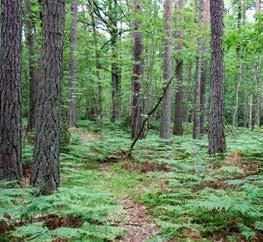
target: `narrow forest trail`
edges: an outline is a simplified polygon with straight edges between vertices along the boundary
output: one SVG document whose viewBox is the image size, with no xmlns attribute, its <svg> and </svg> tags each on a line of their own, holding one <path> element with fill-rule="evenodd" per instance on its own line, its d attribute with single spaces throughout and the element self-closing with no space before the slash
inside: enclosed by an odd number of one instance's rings
<svg viewBox="0 0 263 242">
<path fill-rule="evenodd" d="M 123 194 L 117 199 L 120 203 L 119 206 L 123 209 L 124 215 L 124 219 L 117 226 L 125 228 L 125 233 L 122 238 L 115 241 L 120 242 L 143 242 L 157 235 L 158 227 L 154 222 L 154 218 L 147 214 L 146 210 L 146 206 L 137 203 L 130 197 L 127 198 L 127 196 Z M 87 131 L 83 129 L 75 128 L 71 128 L 69 131 L 71 135 L 79 136 L 81 145 L 89 146 L 99 140 L 99 136 L 97 134 Z M 111 163 L 103 163 L 99 166 L 98 171 L 103 174 L 110 172 Z"/>
<path fill-rule="evenodd" d="M 117 241 L 120 242 L 141 242 L 151 238 L 155 236 L 157 232 L 158 228 L 157 228 L 156 224 L 152 223 L 155 221 L 146 213 L 146 206 L 137 204 L 133 201 L 129 199 L 127 199 L 122 202 L 122 208 L 124 209 L 125 213 L 125 219 L 124 224 L 121 225 L 125 227 L 126 233 L 123 239 Z"/>
</svg>

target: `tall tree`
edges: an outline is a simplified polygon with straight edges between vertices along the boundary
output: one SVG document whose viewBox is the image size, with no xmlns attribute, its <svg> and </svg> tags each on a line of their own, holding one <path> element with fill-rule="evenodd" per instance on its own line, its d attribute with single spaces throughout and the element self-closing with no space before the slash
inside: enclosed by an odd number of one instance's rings
<svg viewBox="0 0 263 242">
<path fill-rule="evenodd" d="M 111 22 L 109 30 L 111 37 L 111 52 L 112 58 L 111 67 L 112 89 L 112 110 L 111 121 L 114 122 L 119 121 L 121 117 L 121 69 L 119 61 L 120 60 L 119 55 L 118 44 L 120 37 L 120 35 L 118 25 L 118 2 L 117 0 L 113 0 L 110 4 L 110 10 Z"/>
<path fill-rule="evenodd" d="M 165 20 L 164 28 L 165 32 L 164 53 L 164 63 L 163 78 L 166 83 L 170 81 L 171 77 L 172 59 L 172 20 L 174 5 L 174 1 L 172 0 L 165 0 L 164 5 L 164 22 Z M 162 116 L 161 120 L 160 137 L 166 139 L 170 138 L 170 132 L 171 110 L 171 87 L 169 87 L 166 92 L 163 100 L 162 107 Z"/>
<path fill-rule="evenodd" d="M 77 0 L 72 0 L 71 5 L 71 34 L 70 43 L 71 47 L 70 52 L 70 65 L 69 72 L 70 70 L 69 91 L 69 112 L 68 116 L 69 120 L 69 127 L 75 127 L 76 123 L 76 91 L 77 71 L 77 37 L 78 25 L 77 21 L 78 17 L 78 4 Z"/>
<path fill-rule="evenodd" d="M 8 0 L 1 0 L 1 18 L 0 41 L 0 179 L 15 180 L 20 180 L 22 175 L 21 146 L 21 128 L 22 124 L 21 119 L 21 48 L 22 26 L 21 0 L 16 0 L 12 1 Z"/>
<path fill-rule="evenodd" d="M 96 76 L 98 88 L 99 113 L 100 133 L 100 137 L 102 140 L 103 136 L 104 121 L 103 118 L 103 93 L 101 76 L 100 71 L 101 66 L 100 61 L 99 41 L 98 37 L 97 28 L 97 24 L 95 16 L 95 2 L 92 1 L 90 4 L 90 11 L 92 26 L 93 39 L 95 54 L 96 72 Z"/>
<path fill-rule="evenodd" d="M 211 0 L 210 6 L 211 16 L 211 80 L 209 94 L 209 101 L 210 105 L 209 116 L 209 127 L 208 131 L 209 149 L 210 154 L 222 153 L 226 151 L 225 133 L 224 100 L 224 53 L 223 46 L 224 24 L 224 0 Z"/>
<path fill-rule="evenodd" d="M 260 62 L 261 56 L 258 54 L 257 53 L 254 67 L 254 85 L 253 104 L 253 109 L 252 126 L 254 127 L 258 127 L 260 126 L 261 106 L 261 92 L 260 73 Z M 260 0 L 256 0 L 256 14 L 262 13 L 261 12 L 261 2 Z M 260 24 L 258 20 L 257 19 L 257 24 Z"/>
<path fill-rule="evenodd" d="M 198 48 L 197 52 L 196 71 L 196 79 L 195 88 L 194 99 L 193 120 L 193 138 L 198 140 L 201 136 L 202 132 L 202 124 L 203 126 L 202 119 L 203 119 L 204 91 L 205 82 L 204 64 L 205 45 L 204 38 L 205 38 L 204 33 L 204 10 L 205 4 L 204 0 L 199 0 L 199 24 L 200 38 L 199 36 L 197 42 Z"/>
<path fill-rule="evenodd" d="M 38 69 L 37 67 L 35 39 L 36 35 L 36 28 L 34 19 L 33 14 L 31 10 L 31 5 L 30 0 L 25 0 L 25 6 L 26 22 L 25 20 L 26 28 L 26 35 L 28 51 L 29 74 L 29 110 L 28 125 L 28 129 L 32 129 L 35 128 L 36 122 L 37 103 L 38 87 Z"/>
<path fill-rule="evenodd" d="M 192 108 L 190 102 L 192 100 L 191 89 L 192 73 L 193 61 L 191 57 L 186 66 L 186 78 L 185 76 L 186 82 L 184 100 L 184 120 L 187 122 L 191 122 L 192 120 Z M 196 19 L 196 10 L 197 6 L 196 0 L 192 0 L 192 18 L 191 23 L 192 21 L 193 30 L 195 29 L 197 20 Z M 192 40 L 194 37 L 194 31 L 191 31 L 190 34 L 190 39 Z M 195 50 L 194 49 L 192 46 L 189 50 L 190 53 L 193 54 L 191 53 Z"/>
<path fill-rule="evenodd" d="M 252 97 L 249 97 L 249 93 L 247 89 L 248 81 L 246 75 L 246 68 L 245 64 L 241 63 L 240 72 L 240 78 L 242 78 L 244 94 L 243 99 L 243 127 L 248 128 L 251 126 L 252 116 L 252 106 L 251 104 L 249 108 L 249 100 L 252 100 Z M 246 0 L 243 0 L 238 2 L 240 2 L 241 13 L 241 17 L 243 28 L 246 24 L 246 18 L 247 4 Z M 242 50 L 240 47 L 240 54 L 241 62 L 243 58 L 244 60 L 245 54 L 246 56 L 245 50 Z M 240 33 L 241 35 L 241 30 Z"/>
<path fill-rule="evenodd" d="M 184 48 L 183 39 L 183 27 L 184 13 L 183 15 L 184 7 L 184 0 L 178 0 L 177 17 L 178 30 L 177 31 L 177 55 L 178 57 L 176 63 L 177 61 L 176 68 L 176 75 L 177 83 L 176 81 L 177 86 L 175 102 L 175 116 L 173 133 L 176 135 L 182 135 L 183 133 L 183 52 L 183 46 Z"/>
<path fill-rule="evenodd" d="M 65 0 L 43 0 L 43 18 L 42 23 L 43 27 L 41 79 L 39 85 L 38 107 L 35 139 L 34 156 L 31 171 L 31 185 L 40 188 L 40 193 L 46 195 L 50 194 L 58 187 L 60 179 L 59 164 L 59 158 L 61 107 L 61 82 L 63 74 L 63 55 L 64 33 L 65 4 Z"/>
<path fill-rule="evenodd" d="M 143 120 L 142 113 L 143 115 L 143 108 L 142 85 L 142 81 L 144 69 L 143 62 L 143 56 L 142 58 L 143 50 L 143 34 L 140 29 L 140 22 L 139 17 L 142 13 L 142 7 L 138 0 L 134 0 L 132 1 L 135 14 L 135 19 L 133 22 L 133 32 L 134 30 L 133 36 L 134 40 L 133 55 L 134 64 L 133 68 L 132 83 L 133 92 L 132 111 L 132 138 L 137 137 L 141 128 Z"/>
</svg>

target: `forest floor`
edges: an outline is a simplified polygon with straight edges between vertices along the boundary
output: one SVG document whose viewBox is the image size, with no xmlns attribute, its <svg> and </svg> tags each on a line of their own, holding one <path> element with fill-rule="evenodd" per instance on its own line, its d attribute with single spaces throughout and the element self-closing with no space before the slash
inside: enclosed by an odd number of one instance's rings
<svg viewBox="0 0 263 242">
<path fill-rule="evenodd" d="M 48 197 L 36 197 L 31 195 L 33 191 L 27 184 L 28 174 L 25 175 L 23 189 L 13 184 L 0 184 L 2 189 L 0 195 L 0 235 L 0 241 L 10 241 L 11 237 L 14 241 L 52 241 L 56 242 L 69 241 L 128 241 L 132 242 L 148 241 L 152 242 L 165 241 L 263 241 L 263 176 L 262 172 L 263 154 L 262 149 L 263 135 L 259 130 L 251 131 L 239 128 L 235 138 L 230 131 L 227 138 L 228 150 L 226 156 L 208 157 L 207 152 L 207 144 L 206 137 L 198 141 L 192 140 L 190 133 L 190 127 L 186 127 L 186 134 L 181 137 L 173 137 L 168 141 L 160 140 L 157 132 L 152 131 L 145 140 L 140 141 L 134 150 L 132 158 L 128 157 L 125 152 L 131 143 L 129 133 L 111 124 L 105 125 L 105 136 L 103 140 L 99 140 L 98 129 L 94 123 L 86 121 L 81 121 L 78 128 L 71 130 L 71 144 L 61 155 L 61 185 L 58 192 Z M 25 162 L 30 162 L 32 155 L 32 142 L 28 139 L 24 151 L 23 158 Z"/>
</svg>

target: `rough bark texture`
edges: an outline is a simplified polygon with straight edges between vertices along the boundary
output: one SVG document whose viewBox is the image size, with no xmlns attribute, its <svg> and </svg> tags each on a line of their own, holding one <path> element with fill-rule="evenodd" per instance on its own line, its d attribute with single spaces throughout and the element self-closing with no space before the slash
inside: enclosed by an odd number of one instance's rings
<svg viewBox="0 0 263 242">
<path fill-rule="evenodd" d="M 116 1 L 112 1 L 112 5 L 111 24 L 112 24 L 110 32 L 111 36 L 111 50 L 112 60 L 111 64 L 112 86 L 112 110 L 111 121 L 114 122 L 119 121 L 121 118 L 121 69 L 119 61 L 118 41 L 119 39 L 118 20 L 118 16 L 117 1 L 115 0 Z"/>
<path fill-rule="evenodd" d="M 38 89 L 38 78 L 37 71 L 38 73 L 36 57 L 35 44 L 35 25 L 32 14 L 31 9 L 30 0 L 25 0 L 25 6 L 26 22 L 25 20 L 26 28 L 26 35 L 28 51 L 29 74 L 29 110 L 28 125 L 28 129 L 32 129 L 35 128 L 36 122 L 37 103 Z"/>
<path fill-rule="evenodd" d="M 70 54 L 70 65 L 69 72 L 70 70 L 69 91 L 69 113 L 68 117 L 69 121 L 69 127 L 75 127 L 76 123 L 76 91 L 77 71 L 77 33 L 78 27 L 77 23 L 78 15 L 78 5 L 77 0 L 72 0 L 71 7 L 71 17 L 72 15 L 71 24 L 71 39 L 70 43 L 71 47 Z"/>
<path fill-rule="evenodd" d="M 177 88 L 176 92 L 175 103 L 175 116 L 173 134 L 178 135 L 182 135 L 183 133 L 183 53 L 182 53 L 184 45 L 183 44 L 183 23 L 184 17 L 183 13 L 184 7 L 184 0 L 179 0 L 178 2 L 178 6 L 177 21 L 179 25 L 177 32 L 177 55 L 180 57 L 177 59 L 176 72 Z"/>
<path fill-rule="evenodd" d="M 22 26 L 22 17 L 20 0 L 1 0 L 1 18 L 0 41 L 0 119 L 0 179 L 15 180 L 20 180 L 22 175 L 21 146 L 21 48 Z"/>
<path fill-rule="evenodd" d="M 136 18 L 133 23 L 134 34 L 134 44 L 133 55 L 134 63 L 132 81 L 133 92 L 132 111 L 132 138 L 138 137 L 137 136 L 141 128 L 143 120 L 142 113 L 143 115 L 143 111 L 142 88 L 142 81 L 144 69 L 143 64 L 143 59 L 142 55 L 143 51 L 143 35 L 141 31 L 140 30 L 140 21 Z M 141 5 L 137 0 L 133 0 L 133 5 L 135 13 L 136 14 L 142 14 L 142 10 Z"/>
<path fill-rule="evenodd" d="M 211 78 L 209 98 L 210 103 L 209 118 L 209 129 L 208 133 L 209 147 L 209 153 L 212 154 L 221 153 L 225 152 L 226 148 L 225 135 L 225 128 L 224 105 L 224 54 L 223 45 L 224 23 L 224 0 L 212 0 L 211 3 L 211 40 L 212 45 L 211 68 L 212 78 Z"/>
<path fill-rule="evenodd" d="M 164 27 L 165 31 L 164 55 L 164 65 L 163 78 L 166 84 L 171 78 L 172 56 L 172 18 L 173 14 L 174 2 L 173 0 L 165 0 L 164 5 L 164 19 L 165 23 Z M 170 137 L 170 133 L 171 111 L 171 87 L 169 87 L 164 97 L 162 105 L 162 115 L 161 120 L 160 137 L 164 139 L 168 139 Z"/>
<path fill-rule="evenodd" d="M 50 194 L 58 187 L 60 179 L 59 164 L 60 127 L 61 113 L 61 83 L 63 71 L 63 55 L 64 33 L 64 26 L 65 4 L 65 0 L 43 0 L 43 23 L 42 58 L 41 79 L 39 85 L 38 107 L 36 129 L 34 157 L 31 169 L 31 185 L 40 188 L 40 193 L 46 195 Z"/>
</svg>

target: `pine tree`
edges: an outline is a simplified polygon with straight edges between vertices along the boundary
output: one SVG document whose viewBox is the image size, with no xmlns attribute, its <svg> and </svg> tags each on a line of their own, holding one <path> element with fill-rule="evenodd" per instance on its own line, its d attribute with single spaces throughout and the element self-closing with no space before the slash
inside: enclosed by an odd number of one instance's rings
<svg viewBox="0 0 263 242">
<path fill-rule="evenodd" d="M 224 0 L 211 0 L 211 4 L 210 8 L 211 14 L 211 41 L 212 45 L 211 54 L 211 74 L 212 72 L 209 96 L 210 109 L 209 112 L 209 128 L 208 132 L 209 148 L 209 153 L 212 154 L 220 153 L 224 153 L 226 149 L 225 135 L 224 96 L 224 54 L 223 45 L 224 23 Z"/>
<path fill-rule="evenodd" d="M 35 139 L 34 156 L 31 171 L 31 185 L 40 188 L 40 193 L 46 195 L 50 194 L 58 187 L 60 179 L 59 164 L 60 127 L 61 123 L 61 82 L 63 74 L 63 54 L 64 34 L 65 0 L 48 0 L 43 2 L 43 18 L 42 23 L 43 27 L 42 54 L 42 66 L 41 79 L 39 85 L 38 107 Z"/>
<path fill-rule="evenodd" d="M 164 55 L 164 63 L 163 78 L 166 83 L 170 81 L 171 77 L 172 59 L 172 18 L 173 14 L 174 2 L 173 0 L 165 0 L 164 5 L 164 17 L 165 23 L 164 27 L 165 31 Z M 164 97 L 162 107 L 162 115 L 161 122 L 160 137 L 166 139 L 170 138 L 170 133 L 171 111 L 171 87 L 169 87 Z"/>
<path fill-rule="evenodd" d="M 15 180 L 20 180 L 22 175 L 21 144 L 21 130 L 22 126 L 21 117 L 21 52 L 22 24 L 21 1 L 17 0 L 12 1 L 8 0 L 1 0 L 1 19 L 0 42 L 0 179 Z"/>
</svg>

